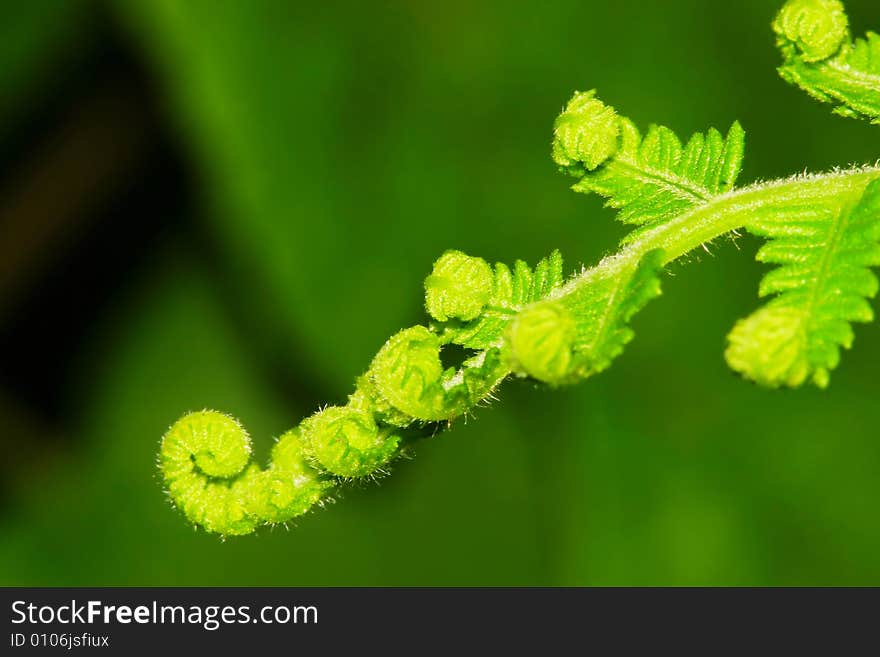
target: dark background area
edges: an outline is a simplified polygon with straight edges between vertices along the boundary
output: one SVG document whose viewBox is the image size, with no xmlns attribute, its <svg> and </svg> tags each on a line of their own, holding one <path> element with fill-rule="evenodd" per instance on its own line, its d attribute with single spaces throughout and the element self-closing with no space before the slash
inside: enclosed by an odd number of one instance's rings
<svg viewBox="0 0 880 657">
<path fill-rule="evenodd" d="M 592 89 L 641 126 L 660 122 L 683 134 L 740 120 L 748 133 L 744 182 L 877 159 L 878 128 L 840 118 L 778 79 L 771 30 L 778 2 L 407 2 L 306 5 L 291 2 L 41 1 L 4 4 L 0 41 L 0 585 L 878 584 L 880 443 L 875 420 L 880 339 L 876 325 L 863 326 L 827 390 L 767 391 L 738 380 L 723 362 L 724 335 L 757 304 L 756 240 L 722 241 L 670 269 L 660 298 L 634 321 L 637 338 L 607 373 L 561 392 L 514 381 L 474 420 L 427 442 L 386 481 L 349 489 L 339 503 L 283 528 L 225 542 L 192 529 L 165 501 L 154 463 L 159 440 L 166 427 L 187 410 L 216 407 L 240 418 L 255 438 L 257 455 L 264 460 L 271 440 L 322 404 L 342 401 L 385 339 L 400 328 L 424 321 L 420 283 L 441 251 L 453 247 L 492 260 L 537 259 L 560 247 L 570 272 L 610 252 L 625 230 L 597 200 L 572 193 L 549 159 L 550 125 L 574 89 Z M 880 15 L 867 0 L 846 3 L 855 32 L 880 27 Z"/>
</svg>

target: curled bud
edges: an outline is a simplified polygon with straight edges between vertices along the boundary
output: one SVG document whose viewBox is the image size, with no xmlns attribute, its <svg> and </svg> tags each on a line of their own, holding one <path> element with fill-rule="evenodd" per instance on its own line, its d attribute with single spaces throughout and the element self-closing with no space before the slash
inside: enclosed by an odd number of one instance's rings
<svg viewBox="0 0 880 657">
<path fill-rule="evenodd" d="M 192 450 L 192 458 L 197 468 L 210 477 L 225 478 L 234 476 L 243 470 L 248 463 L 251 453 L 251 440 L 243 426 L 232 417 L 216 411 L 202 411 L 187 414 L 175 423 L 166 435 L 165 440 L 168 449 L 175 447 Z"/>
<path fill-rule="evenodd" d="M 412 416 L 407 414 L 394 407 L 377 389 L 369 372 L 357 378 L 357 389 L 349 398 L 347 406 L 372 413 L 377 422 L 403 428 L 410 426 L 416 419 Z"/>
<path fill-rule="evenodd" d="M 472 320 L 478 316 L 488 301 L 492 292 L 493 276 L 491 267 L 481 258 L 469 256 L 459 251 L 451 250 L 445 252 L 434 264 L 432 272 L 425 280 L 425 296 L 427 312 L 437 321 L 445 321 L 449 319 Z"/>
<path fill-rule="evenodd" d="M 245 477 L 235 484 L 234 489 L 245 502 L 246 509 L 262 522 L 273 523 L 283 522 L 302 515 L 322 499 L 333 484 L 323 477 L 306 462 L 300 431 L 296 428 L 288 431 L 279 438 L 272 450 L 272 464 L 265 472 L 253 465 Z"/>
<path fill-rule="evenodd" d="M 259 524 L 284 522 L 304 513 L 321 500 L 334 484 L 327 478 L 322 477 L 305 461 L 298 430 L 292 430 L 283 435 L 272 449 L 272 466 L 264 471 L 254 464 L 248 465 L 251 452 L 250 438 L 245 430 L 235 419 L 215 411 L 202 411 L 185 415 L 172 426 L 163 438 L 160 455 L 160 464 L 169 496 L 191 521 L 209 531 L 226 536 L 251 533 Z"/>
<path fill-rule="evenodd" d="M 591 172 L 615 154 L 618 148 L 618 138 L 620 131 L 618 116 L 612 107 L 606 105 L 595 97 L 595 89 L 587 92 L 576 92 L 554 124 L 554 138 L 552 148 L 553 159 L 559 166 L 567 169 L 584 167 Z"/>
<path fill-rule="evenodd" d="M 518 374 L 553 384 L 563 383 L 570 375 L 573 358 L 573 348 L 576 330 L 574 321 L 567 309 L 560 304 L 550 301 L 544 301 L 528 307 L 518 314 L 509 327 L 506 336 L 507 357 L 513 368 Z"/>
<path fill-rule="evenodd" d="M 765 386 L 774 387 L 784 386 L 799 387 L 811 376 L 817 387 L 824 388 L 829 380 L 828 367 L 813 368 L 810 363 L 803 313 L 797 310 L 781 306 L 767 305 L 746 318 L 738 321 L 728 336 L 728 346 L 725 357 L 730 367 L 747 378 Z M 832 369 L 836 364 L 837 356 L 835 351 L 829 364 Z"/>
<path fill-rule="evenodd" d="M 773 24 L 773 29 L 781 39 L 795 44 L 800 51 L 802 60 L 806 62 L 817 62 L 828 58 L 837 53 L 841 46 L 848 38 L 848 20 L 842 3 L 838 0 L 789 0 L 780 11 Z"/>
<path fill-rule="evenodd" d="M 401 331 L 390 338 L 375 356 L 368 373 L 377 396 L 404 415 L 424 421 L 437 421 L 445 419 L 454 414 L 445 404 L 444 391 L 441 382 L 444 370 L 440 358 L 441 344 L 439 338 L 425 326 L 415 326 Z"/>
<path fill-rule="evenodd" d="M 356 408 L 332 406 L 320 411 L 303 421 L 300 427 L 303 444 L 308 455 L 324 470 L 334 475 L 344 477 L 360 477 L 371 473 L 394 457 L 400 436 L 393 435 L 389 428 L 378 428 L 372 414 Z"/>
<path fill-rule="evenodd" d="M 251 452 L 251 441 L 245 429 L 234 419 L 222 413 L 207 410 L 187 414 L 173 424 L 163 438 L 160 453 L 160 464 L 169 496 L 190 520 L 210 531 L 225 535 L 238 535 L 253 532 L 257 520 L 248 513 L 241 497 L 229 487 L 247 466 Z"/>
</svg>

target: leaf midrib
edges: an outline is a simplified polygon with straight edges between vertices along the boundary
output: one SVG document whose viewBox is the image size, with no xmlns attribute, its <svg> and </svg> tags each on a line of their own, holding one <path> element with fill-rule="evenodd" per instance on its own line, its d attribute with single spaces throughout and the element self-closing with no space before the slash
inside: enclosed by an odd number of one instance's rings
<svg viewBox="0 0 880 657">
<path fill-rule="evenodd" d="M 671 175 L 666 171 L 646 166 L 636 161 L 629 159 L 618 158 L 614 163 L 635 173 L 631 177 L 644 184 L 655 184 L 665 190 L 670 192 L 682 200 L 694 204 L 710 200 L 714 195 L 710 190 L 689 180 L 688 178 L 677 175 Z"/>
</svg>

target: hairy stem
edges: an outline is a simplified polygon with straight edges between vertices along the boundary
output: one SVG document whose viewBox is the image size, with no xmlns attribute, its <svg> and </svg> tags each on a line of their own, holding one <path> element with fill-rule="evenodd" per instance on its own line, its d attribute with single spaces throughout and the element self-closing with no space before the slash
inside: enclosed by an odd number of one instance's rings
<svg viewBox="0 0 880 657">
<path fill-rule="evenodd" d="M 631 270 L 648 252 L 659 249 L 663 252 L 662 263 L 666 265 L 700 246 L 734 230 L 746 226 L 757 214 L 776 211 L 793 204 L 844 204 L 856 200 L 871 181 L 880 178 L 880 166 L 876 166 L 801 176 L 750 185 L 719 196 L 675 218 L 646 232 L 615 254 L 607 257 L 595 266 L 573 278 L 554 295 L 560 297 L 570 294 L 599 277 L 603 277 Z"/>
</svg>

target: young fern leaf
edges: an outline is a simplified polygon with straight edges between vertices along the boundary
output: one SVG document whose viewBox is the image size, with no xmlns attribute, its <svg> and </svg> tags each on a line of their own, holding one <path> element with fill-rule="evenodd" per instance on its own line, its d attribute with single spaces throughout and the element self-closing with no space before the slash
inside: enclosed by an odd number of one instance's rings
<svg viewBox="0 0 880 657">
<path fill-rule="evenodd" d="M 491 348 L 466 360 L 460 368 L 444 368 L 439 357 L 443 343 L 436 333 L 422 325 L 400 331 L 386 343 L 375 357 L 368 374 L 380 419 L 391 424 L 406 426 L 414 422 L 435 422 L 450 420 L 463 414 L 486 396 L 508 373 L 501 362 L 498 348 Z"/>
<path fill-rule="evenodd" d="M 793 206 L 745 226 L 749 231 L 771 239 L 758 251 L 757 260 L 780 265 L 765 276 L 760 285 L 759 296 L 778 295 L 748 318 L 739 321 L 730 334 L 726 358 L 731 367 L 748 378 L 767 386 L 799 386 L 809 379 L 821 389 L 828 385 L 830 373 L 839 363 L 839 347 L 850 348 L 854 337 L 850 322 L 872 322 L 873 313 L 867 299 L 876 296 L 879 281 L 869 268 L 880 266 L 880 181 L 874 180 L 856 203 L 834 211 L 821 206 Z"/>
<path fill-rule="evenodd" d="M 556 385 L 576 382 L 605 370 L 635 335 L 627 323 L 650 300 L 660 295 L 660 282 L 658 274 L 662 267 L 662 251 L 658 249 L 648 253 L 633 266 L 611 272 L 598 270 L 596 278 L 587 285 L 581 284 L 567 294 L 532 305 L 519 314 L 511 324 L 506 337 L 507 355 L 514 373 Z"/>
<path fill-rule="evenodd" d="M 467 349 L 482 350 L 498 344 L 508 324 L 524 306 L 548 296 L 563 284 L 563 258 L 558 250 L 542 260 L 532 269 L 522 260 L 516 260 L 512 269 L 503 263 L 496 263 L 493 269 L 484 260 L 456 251 L 447 251 L 436 261 L 432 273 L 425 282 L 427 312 L 436 322 L 434 326 L 443 342 L 461 345 Z M 461 299 L 468 299 L 467 308 L 462 304 Z"/>
<path fill-rule="evenodd" d="M 836 105 L 834 111 L 842 116 L 867 118 L 874 123 L 880 123 L 880 36 L 869 31 L 864 38 L 851 40 L 847 16 L 840 0 L 790 0 L 778 14 L 773 24 L 778 46 L 783 56 L 783 64 L 778 70 L 784 80 L 801 88 L 816 99 Z"/>
<path fill-rule="evenodd" d="M 741 169 L 744 147 L 744 133 L 738 122 L 734 122 L 725 138 L 713 128 L 704 133 L 695 133 L 684 146 L 674 132 L 663 126 L 651 126 L 643 138 L 634 124 L 597 99 L 593 90 L 585 93 L 576 92 L 556 122 L 553 154 L 556 162 L 563 170 L 581 179 L 571 187 L 576 191 L 599 194 L 607 199 L 606 205 L 619 210 L 618 217 L 620 221 L 649 229 L 715 197 L 731 190 Z M 602 121 L 593 121 L 602 130 L 584 133 L 574 132 L 571 127 L 579 118 L 583 123 L 585 114 L 602 117 Z M 609 149 L 605 144 L 613 134 L 615 147 Z M 625 244 L 636 238 L 641 230 L 624 239 Z"/>
<path fill-rule="evenodd" d="M 577 324 L 578 329 L 574 347 L 576 358 L 580 363 L 580 376 L 585 377 L 604 371 L 622 352 L 635 335 L 629 324 L 634 315 L 650 301 L 661 294 L 660 274 L 663 263 L 663 252 L 659 248 L 646 253 L 632 269 L 611 276 L 601 277 L 593 284 L 583 287 L 579 292 L 564 297 L 563 302 L 574 316 L 579 318 Z"/>
<path fill-rule="evenodd" d="M 715 130 L 693 136 L 685 146 L 669 129 L 655 126 L 642 138 L 632 123 L 589 93 L 576 93 L 554 125 L 553 157 L 558 166 L 580 178 L 574 189 L 602 194 L 625 222 L 639 226 L 620 251 L 563 283 L 562 258 L 556 251 L 532 268 L 518 260 L 512 268 L 449 250 L 437 260 L 425 283 L 425 307 L 433 323 L 400 330 L 383 345 L 343 406 L 327 406 L 282 435 L 265 470 L 251 463 L 250 437 L 237 421 L 213 410 L 187 414 L 170 427 L 161 443 L 159 463 L 170 498 L 194 524 L 221 535 L 247 534 L 261 525 L 286 522 L 325 502 L 346 481 L 381 476 L 413 441 L 439 430 L 491 398 L 498 385 L 510 375 L 526 376 L 553 385 L 572 383 L 605 370 L 634 336 L 629 324 L 634 314 L 659 293 L 661 267 L 723 234 L 743 227 L 768 239 L 757 260 L 780 265 L 763 278 L 759 295 L 775 297 L 731 330 L 726 356 L 731 368 L 766 386 L 798 386 L 809 380 L 824 388 L 843 348 L 853 343 L 851 323 L 871 320 L 869 301 L 879 287 L 870 267 L 880 266 L 880 165 L 800 176 L 733 189 L 743 157 L 743 131 L 735 122 L 725 139 Z M 782 74 L 820 98 L 841 104 L 838 112 L 877 118 L 878 37 L 849 44 L 847 21 L 838 0 L 790 0 L 773 24 L 787 60 Z M 441 354 L 452 343 L 472 352 L 459 367 L 444 367 Z"/>
<path fill-rule="evenodd" d="M 320 502 L 334 484 L 307 463 L 298 429 L 292 429 L 279 438 L 272 450 L 272 465 L 265 470 L 248 464 L 251 454 L 251 441 L 245 429 L 234 419 L 222 413 L 207 410 L 185 415 L 172 426 L 163 438 L 160 454 L 160 464 L 169 496 L 191 521 L 211 532 L 223 535 L 239 535 L 251 533 L 258 524 L 282 522 L 301 515 Z"/>
</svg>

